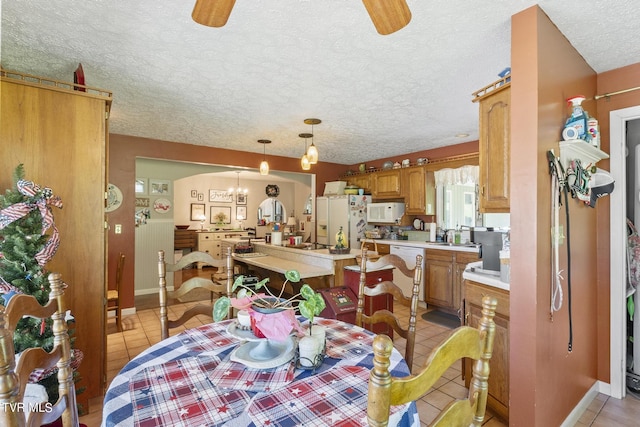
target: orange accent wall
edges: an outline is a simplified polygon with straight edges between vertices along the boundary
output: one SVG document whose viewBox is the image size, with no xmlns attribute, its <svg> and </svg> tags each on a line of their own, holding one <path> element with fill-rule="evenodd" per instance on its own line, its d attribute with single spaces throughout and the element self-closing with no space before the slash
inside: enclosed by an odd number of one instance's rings
<svg viewBox="0 0 640 427">
<path fill-rule="evenodd" d="M 596 92 L 596 74 L 537 5 L 512 16 L 512 55 L 511 180 L 511 312 L 510 349 L 510 425 L 545 426 L 560 425 L 596 381 L 598 345 L 597 328 L 597 211 L 576 200 L 570 200 L 571 272 L 573 332 L 573 350 L 568 352 L 569 331 L 567 269 L 563 274 L 564 301 L 561 309 L 550 319 L 551 245 L 551 184 L 545 152 L 553 148 L 558 155 L 561 130 L 567 116 L 566 98 L 580 94 L 592 99 Z M 597 117 L 595 102 L 584 102 L 584 108 Z M 561 247 L 561 264 L 566 266 L 567 239 Z M 562 218 L 566 235 L 567 225 Z"/>
<path fill-rule="evenodd" d="M 109 181 L 119 187 L 123 194 L 123 202 L 120 208 L 108 214 L 108 223 L 113 224 L 132 224 L 122 228 L 122 234 L 115 234 L 112 226 L 108 233 L 109 285 L 115 287 L 115 273 L 117 254 L 122 251 L 126 255 L 125 270 L 123 276 L 123 307 L 134 307 L 135 230 L 133 223 L 135 208 L 135 196 L 133 184 L 135 179 L 135 162 L 138 157 L 209 164 L 245 167 L 257 169 L 263 158 L 263 154 L 253 153 L 165 141 L 115 134 L 111 134 L 109 144 Z M 330 181 L 344 171 L 344 166 L 331 163 L 320 163 L 312 167 L 311 173 L 316 174 L 317 187 L 323 190 L 325 181 Z M 267 155 L 271 170 L 301 172 L 298 159 Z"/>
</svg>

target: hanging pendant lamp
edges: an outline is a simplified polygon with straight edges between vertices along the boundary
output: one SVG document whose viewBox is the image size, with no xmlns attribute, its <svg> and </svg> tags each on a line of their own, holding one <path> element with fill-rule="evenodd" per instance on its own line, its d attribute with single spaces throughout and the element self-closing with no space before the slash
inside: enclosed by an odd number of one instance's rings
<svg viewBox="0 0 640 427">
<path fill-rule="evenodd" d="M 298 137 L 304 138 L 305 144 L 305 150 L 303 155 L 301 159 L 301 166 L 303 170 L 310 170 L 311 165 L 307 154 L 307 139 L 313 136 L 312 134 L 308 133 L 301 133 Z"/>
<path fill-rule="evenodd" d="M 269 140 L 262 139 L 257 142 L 263 144 L 263 161 L 261 162 L 259 167 L 260 175 L 268 175 L 269 173 L 269 165 L 267 161 L 266 160 L 266 144 L 270 144 L 272 142 Z"/>
<path fill-rule="evenodd" d="M 306 152 L 306 154 L 310 164 L 317 164 L 319 154 L 317 148 L 314 144 L 313 139 L 313 126 L 321 123 L 321 120 L 314 118 L 309 118 L 304 120 L 304 123 L 312 126 L 311 135 L 311 144 Z"/>
</svg>

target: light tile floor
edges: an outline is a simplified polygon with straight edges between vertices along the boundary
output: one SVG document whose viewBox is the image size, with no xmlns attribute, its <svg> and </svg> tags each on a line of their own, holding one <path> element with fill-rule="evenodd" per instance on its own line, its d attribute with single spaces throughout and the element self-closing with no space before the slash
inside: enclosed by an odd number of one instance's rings
<svg viewBox="0 0 640 427">
<path fill-rule="evenodd" d="M 111 381 L 128 361 L 150 346 L 160 341 L 159 316 L 159 308 L 149 308 L 157 304 L 157 296 L 136 298 L 137 314 L 123 318 L 123 332 L 117 332 L 114 321 L 109 321 L 107 341 L 107 384 Z M 577 425 L 581 426 L 636 426 L 640 415 L 640 401 L 630 396 L 623 400 L 618 400 L 601 394 L 594 400 Z M 426 426 L 444 406 L 454 399 L 464 397 L 467 392 L 461 377 L 460 366 L 457 364 L 445 373 L 432 390 L 417 402 L 422 426 Z M 424 320 L 418 315 L 417 337 L 414 358 L 414 367 L 419 367 L 424 363 L 431 349 L 444 338 L 450 329 Z M 80 421 L 90 427 L 99 426 L 101 421 L 102 399 L 94 399 L 90 404 L 90 414 L 81 417 Z M 177 318 L 186 309 L 197 303 L 175 304 L 169 308 L 169 318 Z M 488 410 L 484 426 L 489 427 L 503 427 L 507 425 Z M 208 323 L 212 320 L 203 316 L 198 316 L 185 325 L 187 329 Z M 394 341 L 397 349 L 404 355 L 404 339 L 399 338 Z M 171 330 L 171 335 L 179 333 L 183 328 Z M 403 306 L 395 311 L 406 310 Z"/>
</svg>

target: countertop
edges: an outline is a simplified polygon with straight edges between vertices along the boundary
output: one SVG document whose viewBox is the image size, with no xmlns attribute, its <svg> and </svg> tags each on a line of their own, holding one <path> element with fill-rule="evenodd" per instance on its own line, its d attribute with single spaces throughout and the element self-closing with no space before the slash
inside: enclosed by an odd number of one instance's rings
<svg viewBox="0 0 640 427">
<path fill-rule="evenodd" d="M 479 251 L 479 247 L 472 244 L 467 245 L 463 244 L 458 245 L 454 244 L 450 245 L 441 243 L 421 241 L 411 240 L 383 239 L 364 239 L 365 242 L 400 246 L 442 250 L 478 253 Z"/>
<path fill-rule="evenodd" d="M 500 272 L 496 271 L 482 269 L 482 261 L 472 263 L 468 264 L 463 273 L 463 279 L 469 280 L 504 290 L 509 291 L 510 289 L 510 283 L 505 283 L 500 280 Z"/>
</svg>

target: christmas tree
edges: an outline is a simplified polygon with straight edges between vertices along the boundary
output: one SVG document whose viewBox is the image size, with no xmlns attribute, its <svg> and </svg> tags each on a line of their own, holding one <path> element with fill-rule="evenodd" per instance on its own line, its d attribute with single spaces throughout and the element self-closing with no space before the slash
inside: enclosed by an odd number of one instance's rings
<svg viewBox="0 0 640 427">
<path fill-rule="evenodd" d="M 0 303 L 6 305 L 13 295 L 20 293 L 34 296 L 41 305 L 47 305 L 50 289 L 45 264 L 55 253 L 59 244 L 58 232 L 53 220 L 52 207 L 62 208 L 62 201 L 48 188 L 41 188 L 37 185 L 24 179 L 24 169 L 22 164 L 16 168 L 13 176 L 14 188 L 6 190 L 4 195 L 0 194 Z M 19 353 L 28 348 L 40 347 L 50 352 L 53 348 L 52 319 L 37 319 L 26 317 L 18 322 L 14 335 L 15 352 Z M 57 378 L 50 371 L 35 379 L 47 389 L 50 401 L 54 402 L 58 399 Z M 81 358 L 79 351 L 75 358 Z"/>
</svg>

